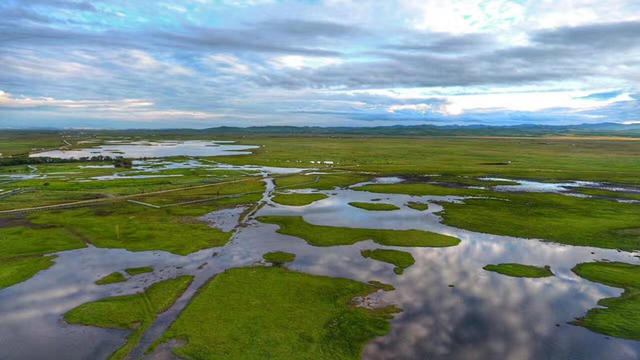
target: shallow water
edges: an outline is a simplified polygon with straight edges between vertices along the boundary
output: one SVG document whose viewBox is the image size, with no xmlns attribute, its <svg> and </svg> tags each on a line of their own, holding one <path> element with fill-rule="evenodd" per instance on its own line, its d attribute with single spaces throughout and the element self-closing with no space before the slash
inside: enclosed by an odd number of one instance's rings
<svg viewBox="0 0 640 360">
<path fill-rule="evenodd" d="M 192 285 L 170 310 L 162 315 L 147 332 L 132 358 L 137 358 L 169 326 L 197 289 L 212 276 L 228 268 L 256 264 L 265 252 L 281 250 L 298 254 L 289 268 L 313 274 L 344 277 L 362 281 L 377 280 L 395 285 L 396 291 L 381 293 L 379 300 L 386 304 L 395 304 L 404 310 L 393 319 L 391 333 L 369 343 L 364 350 L 364 359 L 640 359 L 640 342 L 611 338 L 566 323 L 595 306 L 600 298 L 618 296 L 622 291 L 587 281 L 573 274 L 570 269 L 577 263 L 602 259 L 639 263 L 632 253 L 593 248 L 567 246 L 533 240 L 476 233 L 443 225 L 435 213 L 442 209 L 432 201 L 460 201 L 455 197 L 441 197 L 377 194 L 347 189 L 324 191 L 329 197 L 304 207 L 287 207 L 268 201 L 274 186 L 270 180 L 264 198 L 269 203 L 254 215 L 299 215 L 312 224 L 387 229 L 422 229 L 459 237 L 462 241 L 458 246 L 446 248 L 414 248 L 386 247 L 367 241 L 348 246 L 313 247 L 301 239 L 276 233 L 277 226 L 248 219 L 245 227 L 240 227 L 226 246 L 202 251 L 184 257 L 158 251 L 132 253 L 127 250 L 88 248 L 61 253 L 54 266 L 23 283 L 0 291 L 0 359 L 58 358 L 63 359 L 102 359 L 123 344 L 127 332 L 66 324 L 60 320 L 65 312 L 78 305 L 105 297 L 139 291 L 153 282 L 184 274 L 196 275 Z M 516 262 L 534 265 L 550 265 L 556 277 L 539 279 L 513 278 L 482 270 L 483 265 L 502 262 Z M 400 276 L 393 274 L 393 265 L 361 257 L 360 250 L 373 248 L 393 248 L 411 252 L 417 261 Z M 126 268 L 149 265 L 156 267 L 154 273 L 138 275 L 125 283 L 98 286 L 92 283 L 106 274 Z M 351 207 L 347 202 L 377 199 L 400 206 L 401 210 L 378 212 Z M 212 213 L 209 217 L 226 229 L 238 220 L 239 210 Z M 428 202 L 431 207 L 426 211 L 416 211 L 405 206 L 410 201 Z"/>
<path fill-rule="evenodd" d="M 55 150 L 32 154 L 29 157 L 47 157 L 65 159 L 76 159 L 95 156 L 101 156 L 133 158 L 153 158 L 183 156 L 218 156 L 250 154 L 247 150 L 258 148 L 258 146 L 246 145 L 237 145 L 231 144 L 227 141 L 208 141 L 193 140 L 189 141 L 140 142 L 138 142 L 103 145 L 93 148 L 66 150 Z"/>
</svg>

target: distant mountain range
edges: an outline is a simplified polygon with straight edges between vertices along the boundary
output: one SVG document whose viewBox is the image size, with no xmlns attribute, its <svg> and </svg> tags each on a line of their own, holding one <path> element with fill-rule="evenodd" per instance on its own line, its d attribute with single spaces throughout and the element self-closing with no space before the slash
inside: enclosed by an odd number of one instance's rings
<svg viewBox="0 0 640 360">
<path fill-rule="evenodd" d="M 419 125 L 405 126 L 401 125 L 369 127 L 324 127 L 272 126 L 250 127 L 215 127 L 203 129 L 138 129 L 124 130 L 66 129 L 66 131 L 93 133 L 117 134 L 162 135 L 186 135 L 190 136 L 205 135 L 293 135 L 304 136 L 361 135 L 380 136 L 384 135 L 397 136 L 506 136 L 517 137 L 560 136 L 606 136 L 629 137 L 640 137 L 640 124 L 600 123 L 596 124 L 562 125 L 558 126 L 529 124 L 506 126 L 469 125 L 466 126 L 456 125 L 437 126 L 433 125 Z M 37 129 L 32 130 L 5 130 L 18 132 L 41 131 L 62 131 L 53 129 Z"/>
</svg>

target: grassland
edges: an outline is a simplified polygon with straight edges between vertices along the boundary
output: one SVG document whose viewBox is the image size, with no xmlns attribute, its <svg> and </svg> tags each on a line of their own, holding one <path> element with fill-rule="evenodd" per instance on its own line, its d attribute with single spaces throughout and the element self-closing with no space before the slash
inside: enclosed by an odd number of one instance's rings
<svg viewBox="0 0 640 360">
<path fill-rule="evenodd" d="M 303 239 L 313 246 L 326 246 L 349 245 L 366 240 L 371 240 L 382 245 L 393 246 L 424 247 L 442 247 L 455 246 L 461 241 L 454 237 L 439 234 L 425 231 L 413 230 L 385 230 L 358 228 L 337 227 L 313 225 L 304 221 L 302 217 L 292 216 L 264 216 L 257 219 L 263 223 L 277 224 L 279 227 L 278 233 L 299 237 Z"/>
<path fill-rule="evenodd" d="M 264 260 L 275 265 L 281 265 L 289 262 L 293 262 L 295 260 L 296 256 L 296 255 L 291 253 L 279 251 L 275 252 L 270 252 L 263 255 Z"/>
<path fill-rule="evenodd" d="M 409 208 L 420 211 L 424 211 L 428 210 L 429 206 L 427 203 L 413 202 L 409 202 L 407 205 Z"/>
<path fill-rule="evenodd" d="M 411 254 L 407 252 L 395 250 L 387 249 L 377 249 L 371 250 L 367 249 L 361 251 L 361 255 L 366 258 L 371 258 L 380 261 L 389 263 L 395 265 L 394 272 L 399 275 L 403 274 L 404 270 L 414 264 L 415 260 Z"/>
<path fill-rule="evenodd" d="M 126 277 L 123 274 L 119 272 L 114 272 L 96 281 L 95 284 L 100 285 L 105 285 L 115 283 L 123 282 L 127 281 Z"/>
<path fill-rule="evenodd" d="M 636 194 L 621 192 L 599 189 L 586 188 L 582 188 L 578 191 L 583 194 L 592 196 L 609 198 L 620 199 L 632 200 L 636 200 L 640 201 L 640 194 Z"/>
<path fill-rule="evenodd" d="M 151 172 L 139 172 L 114 168 L 89 168 L 85 166 L 103 166 L 109 163 L 75 163 L 37 164 L 35 172 L 26 166 L 12 166 L 0 167 L 0 183 L 3 175 L 30 174 L 38 177 L 31 179 L 24 179 L 5 177 L 1 186 L 3 191 L 15 193 L 0 200 L 0 210 L 8 210 L 29 207 L 51 205 L 91 199 L 108 199 L 120 196 L 140 195 L 141 198 L 147 193 L 208 185 L 194 190 L 168 193 L 156 197 L 161 205 L 170 203 L 200 199 L 205 196 L 213 197 L 241 193 L 258 192 L 264 187 L 259 178 L 245 176 L 240 173 L 231 176 L 228 171 L 217 171 L 186 169 L 178 169 L 166 170 L 167 174 Z M 128 175 L 180 175 L 168 177 L 134 178 Z M 114 175 L 120 175 L 115 179 L 106 179 L 101 177 Z M 229 183 L 235 180 L 242 180 L 235 183 Z M 214 184 L 225 182 L 219 186 Z"/>
<path fill-rule="evenodd" d="M 331 190 L 337 187 L 346 187 L 358 183 L 367 181 L 371 179 L 370 175 L 346 172 L 340 173 L 332 173 L 317 175 L 292 175 L 276 179 L 275 183 L 278 188 L 297 189 L 303 189 L 308 188 L 322 190 Z"/>
<path fill-rule="evenodd" d="M 317 193 L 308 194 L 294 193 L 286 194 L 278 193 L 271 199 L 275 202 L 282 205 L 291 206 L 303 206 L 308 205 L 314 202 L 327 198 L 327 196 L 323 194 Z"/>
<path fill-rule="evenodd" d="M 309 162 L 318 160 L 318 153 L 322 158 L 336 162 L 335 168 L 392 175 L 399 174 L 448 174 L 475 178 L 489 176 L 515 179 L 586 180 L 636 185 L 640 184 L 640 141 L 618 141 L 614 139 L 564 138 L 554 138 L 428 137 L 324 137 L 248 136 L 241 139 L 239 143 L 250 144 L 258 143 L 264 146 L 253 151 L 253 155 L 244 155 L 218 159 L 224 162 L 239 164 L 256 164 L 272 166 L 308 166 Z"/>
<path fill-rule="evenodd" d="M 147 266 L 143 267 L 129 268 L 125 269 L 125 272 L 130 275 L 133 276 L 145 273 L 149 273 L 154 271 L 153 267 Z"/>
<path fill-rule="evenodd" d="M 484 196 L 491 193 L 485 190 L 470 188 L 465 188 L 449 187 L 431 184 L 419 183 L 401 183 L 399 184 L 377 184 L 367 185 L 355 188 L 354 190 L 371 192 L 376 193 L 401 194 L 420 196 Z"/>
<path fill-rule="evenodd" d="M 493 265 L 493 264 L 484 266 L 483 269 L 488 271 L 495 272 L 505 275 L 514 277 L 535 278 L 549 277 L 553 275 L 549 267 L 540 267 L 536 266 L 519 264 L 515 263 L 503 263 L 501 264 Z"/>
<path fill-rule="evenodd" d="M 441 215 L 445 224 L 478 232 L 529 238 L 536 238 L 564 244 L 605 248 L 616 248 L 629 251 L 640 249 L 640 207 L 635 204 L 627 204 L 604 200 L 579 198 L 555 194 L 530 193 L 518 194 L 500 193 L 489 199 L 465 199 L 464 204 L 442 203 L 444 210 Z"/>
<path fill-rule="evenodd" d="M 49 256 L 45 257 L 41 256 L 31 256 L 27 257 L 7 258 L 0 257 L 0 290 L 22 282 L 27 280 L 35 275 L 40 271 L 45 270 L 54 265 L 55 256 Z"/>
<path fill-rule="evenodd" d="M 324 277 L 295 272 L 279 267 L 251 267 L 232 269 L 218 275 L 202 288 L 163 337 L 164 341 L 176 338 L 186 340 L 187 344 L 172 351 L 178 356 L 187 359 L 359 359 L 365 343 L 377 336 L 385 335 L 390 329 L 388 321 L 395 308 L 371 310 L 350 305 L 351 300 L 357 296 L 364 296 L 376 291 L 377 287 L 347 279 Z"/>
<path fill-rule="evenodd" d="M 400 208 L 392 204 L 380 203 L 357 202 L 350 202 L 349 205 L 354 207 L 363 209 L 371 211 L 390 211 L 397 210 Z"/>
<path fill-rule="evenodd" d="M 192 276 L 182 276 L 153 284 L 142 293 L 108 298 L 84 304 L 71 310 L 64 315 L 64 320 L 71 324 L 80 324 L 108 328 L 131 330 L 127 338 L 126 344 L 111 355 L 109 359 L 124 359 L 138 342 L 146 330 L 159 314 L 167 310 L 187 288 L 192 280 Z"/>
<path fill-rule="evenodd" d="M 232 234 L 213 229 L 196 219 L 209 212 L 222 208 L 254 203 L 260 199 L 263 186 L 262 182 L 252 180 L 246 182 L 236 183 L 185 191 L 186 194 L 164 194 L 143 199 L 161 204 L 177 201 L 217 197 L 218 192 L 229 197 L 181 206 L 175 206 L 157 209 L 121 201 L 112 202 L 101 205 L 32 213 L 23 216 L 5 217 L 4 227 L 0 228 L 0 257 L 37 255 L 83 247 L 87 242 L 99 247 L 122 248 L 134 251 L 163 250 L 182 255 L 206 248 L 221 246 L 227 243 Z"/>
<path fill-rule="evenodd" d="M 640 340 L 640 266 L 617 262 L 593 262 L 579 264 L 572 269 L 576 274 L 588 280 L 610 286 L 625 289 L 621 297 L 602 299 L 597 303 L 605 308 L 596 308 L 589 310 L 584 317 L 576 319 L 572 324 L 586 327 L 592 331 L 611 336 L 635 340 Z"/>
</svg>

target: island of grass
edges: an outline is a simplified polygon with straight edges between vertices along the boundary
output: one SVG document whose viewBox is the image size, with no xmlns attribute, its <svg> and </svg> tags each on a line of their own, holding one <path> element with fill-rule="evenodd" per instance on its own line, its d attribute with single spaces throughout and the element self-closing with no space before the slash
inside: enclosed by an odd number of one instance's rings
<svg viewBox="0 0 640 360">
<path fill-rule="evenodd" d="M 361 255 L 366 258 L 371 258 L 380 261 L 389 263 L 395 265 L 394 272 L 399 275 L 403 274 L 404 270 L 414 264 L 415 260 L 411 254 L 407 252 L 395 250 L 387 249 L 379 249 L 371 250 L 367 249 L 361 251 Z"/>
<path fill-rule="evenodd" d="M 289 262 L 293 262 L 295 260 L 296 256 L 296 254 L 279 251 L 275 251 L 277 252 L 270 252 L 263 255 L 264 260 L 275 265 L 281 265 Z"/>
<path fill-rule="evenodd" d="M 125 345 L 114 352 L 109 359 L 124 359 L 135 346 L 146 330 L 153 322 L 159 314 L 167 310 L 187 288 L 192 280 L 193 276 L 182 276 L 153 284 L 142 293 L 108 298 L 84 304 L 72 309 L 64 315 L 64 320 L 71 324 L 78 324 L 108 328 L 131 330 Z"/>
<path fill-rule="evenodd" d="M 0 255 L 0 290 L 9 287 L 27 280 L 34 276 L 40 271 L 45 270 L 54 265 L 54 260 L 56 256 L 35 256 L 11 258 L 4 258 Z"/>
<path fill-rule="evenodd" d="M 349 205 L 355 207 L 367 210 L 374 211 L 390 211 L 397 210 L 400 208 L 392 204 L 382 203 L 357 202 L 350 202 Z"/>
<path fill-rule="evenodd" d="M 125 276 L 122 273 L 118 272 L 114 272 L 96 281 L 95 284 L 100 285 L 105 285 L 115 283 L 124 282 L 127 280 Z"/>
<path fill-rule="evenodd" d="M 618 262 L 591 262 L 578 264 L 572 269 L 574 273 L 588 280 L 610 286 L 625 289 L 624 293 L 620 297 L 601 299 L 597 304 L 605 308 L 596 308 L 589 310 L 585 316 L 574 320 L 571 324 L 582 326 L 592 331 L 606 335 L 640 341 L 640 266 L 636 265 Z"/>
<path fill-rule="evenodd" d="M 275 202 L 282 205 L 293 206 L 303 206 L 308 205 L 316 201 L 321 200 L 327 198 L 327 196 L 323 194 L 317 193 L 306 194 L 298 193 L 292 193 L 286 194 L 278 193 L 271 199 Z"/>
<path fill-rule="evenodd" d="M 589 246 L 604 248 L 616 248 L 629 251 L 640 250 L 640 206 L 636 204 L 622 203 L 599 199 L 581 198 L 557 194 L 535 193 L 494 193 L 491 198 L 477 198 L 467 199 L 462 203 L 442 203 L 444 211 L 440 213 L 445 224 L 478 232 L 527 238 L 536 238 L 570 245 Z"/>
<path fill-rule="evenodd" d="M 397 184 L 374 184 L 357 187 L 353 190 L 362 191 L 366 191 L 374 193 L 404 194 L 418 196 L 481 196 L 489 194 L 490 192 L 480 189 L 471 188 L 451 187 L 422 183 L 401 183 Z"/>
<path fill-rule="evenodd" d="M 187 345 L 173 349 L 174 354 L 185 359 L 301 359 L 360 359 L 364 345 L 373 338 L 384 335 L 390 330 L 389 320 L 398 309 L 394 307 L 370 309 L 350 305 L 354 297 L 367 295 L 377 291 L 380 287 L 347 279 L 312 275 L 288 270 L 281 267 L 248 267 L 227 270 L 211 279 L 198 293 L 160 340 L 183 339 Z"/>
<path fill-rule="evenodd" d="M 515 263 L 501 263 L 503 264 L 492 265 L 494 264 L 487 265 L 482 268 L 485 270 L 495 272 L 505 275 L 514 277 L 535 278 L 549 277 L 554 275 L 551 271 L 549 266 L 539 267 L 538 266 L 526 265 Z"/>
<path fill-rule="evenodd" d="M 424 211 L 428 210 L 429 206 L 427 203 L 415 202 L 409 202 L 407 205 L 409 208 L 420 211 Z"/>
<path fill-rule="evenodd" d="M 262 216 L 257 219 L 262 222 L 279 225 L 278 233 L 299 237 L 303 239 L 313 246 L 326 246 L 349 245 L 366 240 L 372 240 L 379 244 L 389 246 L 428 247 L 445 247 L 458 245 L 460 240 L 454 237 L 425 231 L 415 230 L 389 230 L 358 228 L 337 227 L 316 225 L 308 223 L 300 216 Z"/>
<path fill-rule="evenodd" d="M 370 175 L 359 174 L 355 173 L 344 172 L 342 173 L 332 173 L 317 175 L 301 175 L 299 174 L 276 178 L 275 183 L 278 188 L 299 189 L 306 189 L 304 188 L 323 190 L 331 190 L 337 187 L 346 187 L 358 183 L 367 181 L 371 179 Z"/>
<path fill-rule="evenodd" d="M 125 269 L 125 272 L 130 275 L 134 276 L 135 275 L 146 273 L 153 272 L 153 267 L 147 266 L 143 267 L 141 267 L 129 268 Z"/>
</svg>

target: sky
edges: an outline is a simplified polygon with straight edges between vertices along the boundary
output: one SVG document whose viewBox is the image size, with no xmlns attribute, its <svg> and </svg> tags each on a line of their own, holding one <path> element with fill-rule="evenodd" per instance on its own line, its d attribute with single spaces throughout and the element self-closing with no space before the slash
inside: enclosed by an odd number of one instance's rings
<svg viewBox="0 0 640 360">
<path fill-rule="evenodd" d="M 0 0 L 0 128 L 193 128 L 280 125 L 311 126 L 460 125 L 574 124 L 610 122 L 640 123 L 640 0 L 184 0 L 114 0 L 110 1 L 54 0 Z"/>
</svg>

